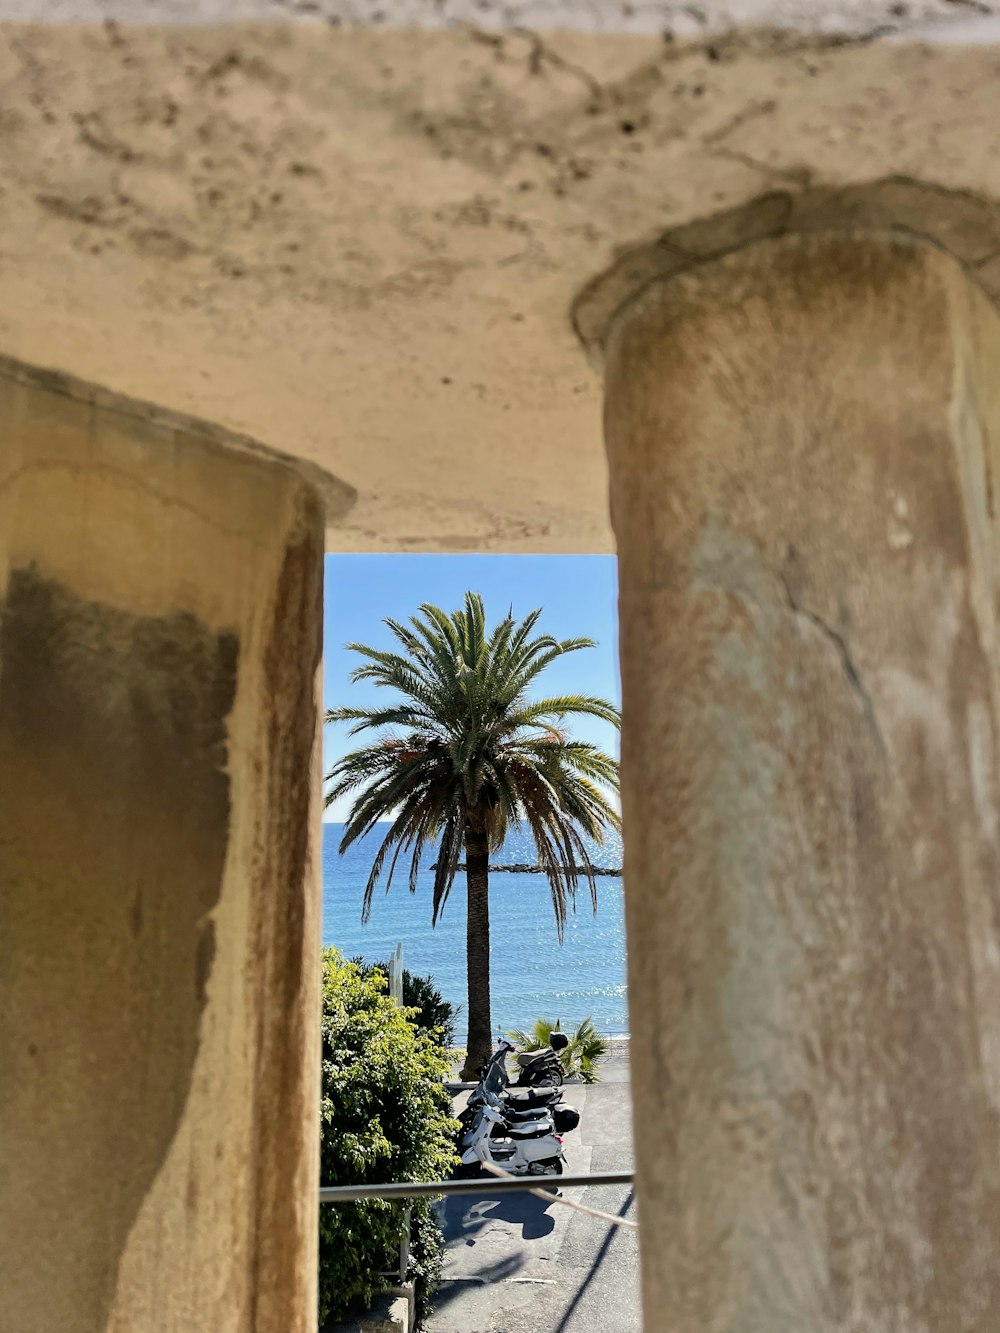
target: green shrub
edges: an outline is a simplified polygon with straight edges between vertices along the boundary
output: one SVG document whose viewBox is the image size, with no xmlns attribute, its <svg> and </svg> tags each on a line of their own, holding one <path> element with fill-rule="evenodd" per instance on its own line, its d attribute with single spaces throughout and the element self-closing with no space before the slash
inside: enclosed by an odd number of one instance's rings
<svg viewBox="0 0 1000 1333">
<path fill-rule="evenodd" d="M 591 1084 L 601 1080 L 597 1065 L 610 1047 L 609 1041 L 597 1032 L 592 1019 L 588 1017 L 581 1022 L 574 1032 L 565 1034 L 569 1037 L 569 1045 L 558 1053 L 566 1078 L 577 1076 L 584 1083 Z M 549 1045 L 552 1032 L 562 1032 L 561 1020 L 552 1021 L 538 1018 L 529 1033 L 518 1029 L 507 1034 L 526 1051 L 538 1050 Z"/>
<path fill-rule="evenodd" d="M 444 999 L 434 985 L 432 977 L 416 975 L 405 969 L 403 973 L 402 1002 L 404 1007 L 417 1010 L 411 1019 L 418 1028 L 433 1036 L 443 1046 L 451 1048 L 455 1040 L 455 1027 L 461 1008 Z M 389 972 L 388 964 L 384 962 L 367 963 L 359 956 L 350 960 L 359 967 L 365 976 L 377 968 L 388 978 Z"/>
<path fill-rule="evenodd" d="M 417 1324 L 421 1326 L 431 1310 L 431 1298 L 439 1284 L 443 1265 L 444 1247 L 444 1238 L 434 1200 L 420 1199 L 412 1202 L 409 1275 L 415 1284 Z"/>
<path fill-rule="evenodd" d="M 344 962 L 337 950 L 324 950 L 322 1041 L 322 1129 L 320 1177 L 322 1185 L 446 1179 L 454 1163 L 453 1142 L 457 1126 L 450 1116 L 450 1100 L 442 1082 L 450 1061 L 440 1044 L 414 1026 L 411 1012 L 401 1008 L 386 994 L 385 976 L 375 969 L 365 976 L 356 964 Z M 397 1267 L 405 1203 L 369 1200 L 353 1204 L 325 1205 L 320 1208 L 319 1322 L 343 1317 L 365 1307 L 374 1293 L 388 1285 L 382 1274 Z M 412 1247 L 419 1302 L 425 1307 L 439 1264 L 440 1235 L 429 1200 L 413 1203 Z"/>
</svg>

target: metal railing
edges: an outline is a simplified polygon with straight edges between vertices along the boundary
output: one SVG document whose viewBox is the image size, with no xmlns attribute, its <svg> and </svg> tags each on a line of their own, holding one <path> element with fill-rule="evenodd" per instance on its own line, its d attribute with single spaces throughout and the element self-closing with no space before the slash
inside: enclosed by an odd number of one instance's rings
<svg viewBox="0 0 1000 1333">
<path fill-rule="evenodd" d="M 400 1200 L 432 1196 L 469 1195 L 595 1186 L 634 1184 L 633 1171 L 586 1174 L 511 1176 L 504 1178 L 457 1180 L 438 1182 L 411 1182 L 320 1187 L 318 1201 L 322 1204 L 337 1204 L 372 1199 Z"/>
</svg>

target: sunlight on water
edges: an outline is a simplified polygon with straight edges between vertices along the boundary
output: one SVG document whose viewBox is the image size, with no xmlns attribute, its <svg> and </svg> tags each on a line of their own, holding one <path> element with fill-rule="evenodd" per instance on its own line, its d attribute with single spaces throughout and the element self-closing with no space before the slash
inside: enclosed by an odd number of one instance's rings
<svg viewBox="0 0 1000 1333">
<path fill-rule="evenodd" d="M 497 873 L 491 876 L 492 1001 L 494 1024 L 500 1030 L 529 1025 L 536 1017 L 561 1018 L 565 1028 L 590 1015 L 602 1032 L 621 1033 L 628 1031 L 622 884 L 620 877 L 598 878 L 598 912 L 593 915 L 586 886 L 580 894 L 576 913 L 568 921 L 563 945 L 557 942 L 551 899 L 545 877 L 537 874 Z M 430 974 L 446 999 L 464 1006 L 466 996 L 464 875 L 460 874 L 438 927 L 431 929 L 431 872 L 422 869 L 415 896 L 408 893 L 406 872 L 398 872 L 389 896 L 377 889 L 371 919 L 364 927 L 360 920 L 363 890 L 383 829 L 341 857 L 336 853 L 343 826 L 324 824 L 323 863 L 324 900 L 323 943 L 336 945 L 348 958 L 359 954 L 370 960 L 388 958 L 398 941 L 404 944 L 404 963 L 413 973 Z M 534 862 L 529 836 L 519 831 L 510 838 L 496 861 L 510 863 Z M 593 863 L 609 867 L 621 866 L 621 844 L 616 835 L 612 844 L 594 850 Z"/>
</svg>

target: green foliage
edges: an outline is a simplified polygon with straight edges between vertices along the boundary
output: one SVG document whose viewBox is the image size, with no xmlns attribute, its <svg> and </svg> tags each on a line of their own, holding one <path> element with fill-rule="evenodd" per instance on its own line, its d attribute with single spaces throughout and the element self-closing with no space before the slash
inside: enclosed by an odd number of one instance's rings
<svg viewBox="0 0 1000 1333">
<path fill-rule="evenodd" d="M 417 1010 L 412 1019 L 416 1027 L 445 1047 L 451 1047 L 455 1040 L 455 1026 L 461 1007 L 444 1000 L 440 992 L 436 989 L 430 976 L 420 976 L 403 969 L 402 1001 L 405 1008 Z M 367 963 L 360 956 L 351 960 L 366 975 L 377 968 L 388 979 L 389 968 L 386 962 Z"/>
<path fill-rule="evenodd" d="M 415 1020 L 418 1026 L 432 1036 L 445 1048 L 450 1048 L 455 1042 L 455 1026 L 461 1007 L 445 1000 L 433 984 L 432 978 L 415 975 L 404 969 L 403 975 L 402 996 L 404 1006 L 416 1010 Z"/>
<path fill-rule="evenodd" d="M 415 1285 L 417 1325 L 421 1326 L 431 1310 L 431 1299 L 440 1282 L 444 1252 L 444 1239 L 434 1200 L 419 1199 L 412 1202 L 410 1259 L 409 1274 Z"/>
<path fill-rule="evenodd" d="M 355 964 L 344 962 L 336 949 L 324 950 L 322 1041 L 322 1131 L 320 1176 L 322 1185 L 447 1179 L 454 1163 L 453 1142 L 457 1126 L 450 1116 L 450 1100 L 443 1084 L 450 1060 L 439 1043 L 413 1026 L 413 1012 L 400 1008 L 386 993 L 385 977 L 375 969 L 365 976 Z M 361 1309 L 387 1283 L 380 1275 L 396 1267 L 405 1205 L 381 1200 L 320 1207 L 320 1322 Z M 420 1301 L 427 1302 L 429 1282 L 435 1275 L 433 1219 L 429 1207 L 413 1206 L 420 1238 L 413 1255 L 420 1268 Z"/>
<path fill-rule="evenodd" d="M 588 1017 L 581 1022 L 574 1032 L 565 1034 L 569 1037 L 569 1045 L 558 1053 L 566 1078 L 577 1076 L 584 1083 L 591 1084 L 599 1081 L 598 1064 L 609 1048 L 610 1042 L 596 1031 L 592 1018 Z M 554 1022 L 540 1018 L 535 1021 L 530 1032 L 516 1030 L 507 1034 L 526 1051 L 534 1051 L 550 1045 L 552 1032 L 562 1032 L 561 1019 Z"/>
</svg>

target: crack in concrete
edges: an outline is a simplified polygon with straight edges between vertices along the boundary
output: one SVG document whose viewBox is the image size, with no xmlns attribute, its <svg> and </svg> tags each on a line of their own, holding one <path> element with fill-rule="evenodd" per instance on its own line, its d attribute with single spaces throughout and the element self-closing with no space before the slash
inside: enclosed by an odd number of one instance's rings
<svg viewBox="0 0 1000 1333">
<path fill-rule="evenodd" d="M 720 158 L 738 163 L 761 174 L 767 179 L 785 184 L 790 183 L 801 189 L 810 187 L 813 182 L 813 173 L 808 166 L 783 167 L 763 162 L 744 152 L 722 146 L 705 147 L 706 155 Z"/>
<path fill-rule="evenodd" d="M 462 28 L 466 31 L 473 42 L 491 47 L 504 59 L 516 59 L 505 43 L 511 38 L 518 38 L 528 44 L 527 63 L 529 74 L 540 75 L 546 63 L 580 82 L 599 105 L 605 101 L 606 89 L 598 79 L 582 65 L 565 57 L 552 47 L 538 31 L 522 25 L 515 25 L 501 32 L 488 31 L 473 24 L 462 24 Z"/>
<path fill-rule="evenodd" d="M 720 145 L 732 133 L 746 124 L 762 116 L 773 113 L 778 104 L 774 98 L 751 103 L 737 112 L 716 129 L 705 135 L 702 142 L 707 145 Z"/>
<path fill-rule="evenodd" d="M 804 619 L 823 636 L 837 654 L 845 676 L 859 701 L 868 726 L 883 760 L 887 757 L 886 745 L 878 723 L 873 701 L 865 686 L 854 662 L 846 639 L 820 616 L 797 601 L 788 578 L 784 571 L 778 571 L 785 594 L 786 604 L 796 617 Z"/>
<path fill-rule="evenodd" d="M 978 14 L 992 15 L 994 11 L 990 5 L 982 0 L 946 0 L 946 3 L 952 4 L 956 7 L 962 7 L 970 9 Z"/>
<path fill-rule="evenodd" d="M 537 31 L 518 26 L 512 29 L 512 34 L 522 37 L 530 43 L 529 68 L 532 74 L 540 74 L 545 62 L 575 78 L 583 84 L 594 99 L 600 103 L 604 101 L 605 89 L 599 80 L 580 64 L 566 58 L 548 44 Z"/>
</svg>

